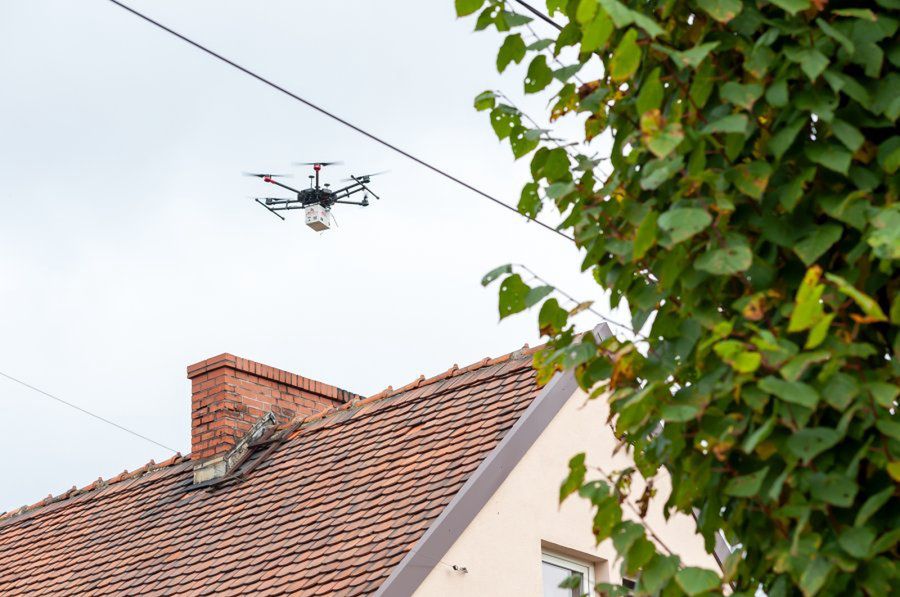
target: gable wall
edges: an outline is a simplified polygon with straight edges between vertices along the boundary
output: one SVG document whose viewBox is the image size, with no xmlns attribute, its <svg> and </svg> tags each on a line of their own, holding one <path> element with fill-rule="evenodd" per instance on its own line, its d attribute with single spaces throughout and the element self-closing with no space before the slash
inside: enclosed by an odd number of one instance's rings
<svg viewBox="0 0 900 597">
<path fill-rule="evenodd" d="M 569 497 L 561 507 L 557 505 L 559 485 L 567 473 L 567 460 L 580 451 L 586 451 L 588 467 L 599 466 L 607 473 L 628 466 L 629 459 L 621 454 L 611 457 L 616 440 L 606 423 L 608 408 L 603 398 L 587 402 L 585 394 L 579 391 L 565 405 L 488 502 L 419 587 L 415 594 L 422 597 L 504 595 L 541 596 L 541 548 L 595 562 L 595 580 L 620 581 L 619 562 L 613 563 L 615 552 L 609 539 L 596 548 L 591 529 L 592 513 L 588 502 L 576 496 Z M 715 559 L 704 552 L 701 537 L 694 533 L 694 520 L 683 515 L 673 516 L 666 524 L 660 510 L 669 491 L 669 486 L 661 486 L 658 479 L 658 494 L 651 506 L 647 522 L 666 544 L 688 563 L 718 570 Z M 644 486 L 635 478 L 635 496 L 639 496 Z M 467 568 L 467 573 L 453 571 L 453 564 Z M 589 470 L 589 479 L 598 477 Z M 632 512 L 625 506 L 626 517 Z"/>
</svg>

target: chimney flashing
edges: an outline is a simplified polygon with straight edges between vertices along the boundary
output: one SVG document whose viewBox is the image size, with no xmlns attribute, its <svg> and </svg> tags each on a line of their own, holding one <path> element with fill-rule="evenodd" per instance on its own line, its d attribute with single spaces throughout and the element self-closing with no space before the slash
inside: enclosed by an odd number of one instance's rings
<svg viewBox="0 0 900 597">
<path fill-rule="evenodd" d="M 248 432 L 230 451 L 223 455 L 207 459 L 193 466 L 193 481 L 195 485 L 221 478 L 230 473 L 239 465 L 250 448 L 251 444 L 263 436 L 265 432 L 276 424 L 276 418 L 272 412 L 268 412 L 255 423 Z"/>
</svg>

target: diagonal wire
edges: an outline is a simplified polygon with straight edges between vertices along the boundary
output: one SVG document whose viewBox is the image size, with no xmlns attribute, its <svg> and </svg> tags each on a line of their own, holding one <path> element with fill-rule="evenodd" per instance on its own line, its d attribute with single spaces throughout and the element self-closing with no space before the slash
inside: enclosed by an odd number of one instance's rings
<svg viewBox="0 0 900 597">
<path fill-rule="evenodd" d="M 108 1 L 164 31 L 176 37 L 207 54 L 303 104 L 334 120 L 391 150 L 452 181 L 506 209 L 537 224 L 542 227 L 563 237 L 574 242 L 574 238 L 552 226 L 519 212 L 517 208 L 504 202 L 457 177 L 357 126 L 331 112 L 219 54 L 117 0 Z"/>
<path fill-rule="evenodd" d="M 23 386 L 54 400 L 119 429 L 174 453 L 180 453 L 176 450 L 137 432 L 85 409 L 77 405 L 60 398 L 1 371 L 0 376 Z"/>
<path fill-rule="evenodd" d="M 554 21 L 548 16 L 542 12 L 532 6 L 528 3 L 522 0 L 515 0 L 527 10 L 542 20 L 546 22 L 554 27 L 558 30 L 562 31 L 563 27 Z"/>
<path fill-rule="evenodd" d="M 562 296 L 577 305 L 583 303 L 579 301 L 570 294 L 545 279 L 523 264 L 514 264 L 514 266 L 524 270 L 534 278 L 547 286 L 551 287 Z M 616 326 L 632 335 L 635 339 L 647 341 L 649 339 L 634 331 L 632 327 L 614 320 L 595 309 L 591 305 L 586 309 L 609 324 Z"/>
</svg>

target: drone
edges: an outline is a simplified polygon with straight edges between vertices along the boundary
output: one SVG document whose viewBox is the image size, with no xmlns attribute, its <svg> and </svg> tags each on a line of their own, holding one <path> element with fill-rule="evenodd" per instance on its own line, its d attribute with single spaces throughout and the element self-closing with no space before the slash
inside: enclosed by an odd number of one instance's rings
<svg viewBox="0 0 900 597">
<path fill-rule="evenodd" d="M 289 175 L 281 174 L 246 172 L 245 175 L 259 178 L 266 182 L 277 186 L 296 194 L 296 198 L 270 197 L 255 197 L 254 200 L 281 219 L 285 220 L 280 211 L 304 209 L 306 225 L 317 231 L 330 230 L 332 219 L 331 210 L 335 204 L 346 204 L 364 207 L 369 205 L 368 197 L 370 193 L 375 199 L 381 199 L 367 186 L 372 178 L 385 172 L 360 175 L 352 175 L 340 182 L 351 182 L 347 186 L 337 189 L 331 189 L 329 183 L 320 186 L 320 171 L 325 167 L 343 163 L 333 161 L 331 162 L 294 162 L 298 166 L 312 166 L 314 174 L 309 176 L 310 184 L 308 188 L 300 190 L 278 181 L 277 178 L 289 177 Z M 347 198 L 359 192 L 365 192 L 362 201 L 348 201 Z"/>
</svg>

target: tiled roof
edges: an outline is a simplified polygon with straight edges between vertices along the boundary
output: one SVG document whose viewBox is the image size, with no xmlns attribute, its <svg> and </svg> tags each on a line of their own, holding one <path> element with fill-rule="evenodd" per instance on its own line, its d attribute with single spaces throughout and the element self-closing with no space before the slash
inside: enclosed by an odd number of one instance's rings
<svg viewBox="0 0 900 597">
<path fill-rule="evenodd" d="M 83 488 L 0 517 L 0 595 L 144 593 L 149 594 L 245 594 L 358 595 L 376 590 L 538 393 L 534 373 L 526 350 L 425 379 L 309 418 L 281 432 L 284 438 L 240 480 L 205 489 L 191 489 L 193 461 L 180 457 Z"/>
</svg>

